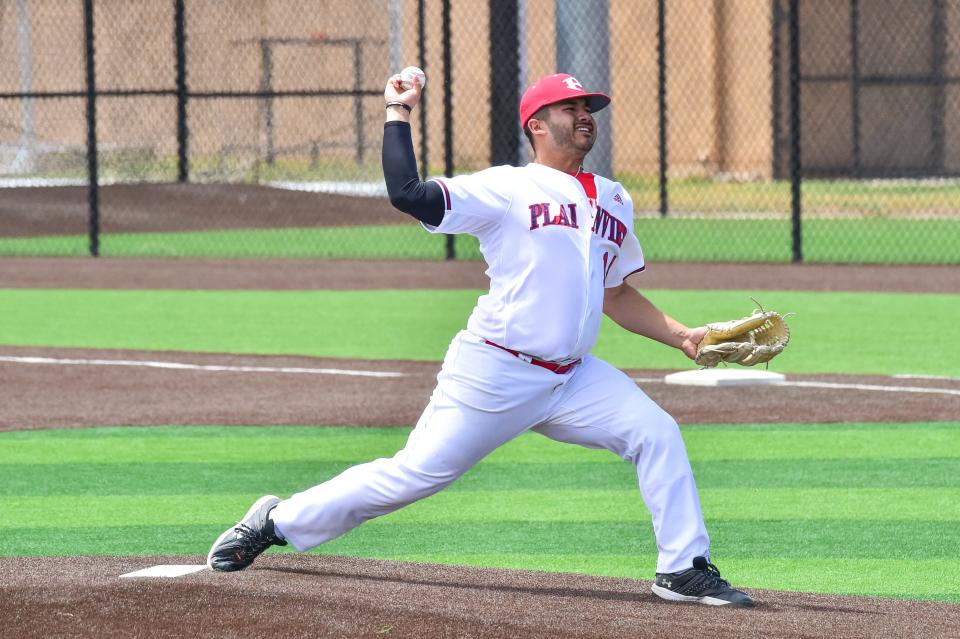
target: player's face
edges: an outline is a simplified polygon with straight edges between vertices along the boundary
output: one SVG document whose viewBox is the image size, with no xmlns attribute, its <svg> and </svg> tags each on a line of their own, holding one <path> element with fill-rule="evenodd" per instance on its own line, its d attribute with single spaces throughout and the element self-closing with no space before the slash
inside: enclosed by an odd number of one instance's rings
<svg viewBox="0 0 960 639">
<path fill-rule="evenodd" d="M 559 148 L 569 150 L 579 154 L 585 154 L 590 151 L 596 139 L 596 124 L 585 99 L 580 98 L 555 104 L 549 107 L 549 116 L 546 122 L 547 128 L 554 144 Z"/>
</svg>

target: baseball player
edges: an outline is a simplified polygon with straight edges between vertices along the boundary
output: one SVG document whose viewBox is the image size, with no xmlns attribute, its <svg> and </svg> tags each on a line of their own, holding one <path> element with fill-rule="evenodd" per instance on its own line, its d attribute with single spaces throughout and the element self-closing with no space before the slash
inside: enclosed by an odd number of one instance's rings
<svg viewBox="0 0 960 639">
<path fill-rule="evenodd" d="M 208 554 L 208 565 L 216 571 L 244 570 L 268 546 L 290 544 L 302 552 L 336 538 L 374 517 L 385 515 L 447 487 L 496 448 L 530 430 L 558 441 L 610 450 L 635 466 L 641 495 L 650 511 L 659 553 L 653 591 L 664 599 L 719 605 L 752 606 L 751 597 L 731 587 L 709 560 L 709 544 L 692 472 L 677 423 L 622 372 L 590 354 L 604 313 L 627 330 L 677 348 L 692 359 L 706 327 L 689 328 L 664 313 L 624 281 L 644 268 L 644 256 L 633 230 L 633 204 L 621 184 L 583 170 L 582 162 L 598 136 L 593 114 L 612 102 L 606 94 L 586 91 L 574 77 L 560 73 L 538 79 L 521 97 L 520 123 L 534 150 L 535 160 L 523 167 L 497 166 L 473 174 L 420 181 L 408 121 L 422 94 L 419 81 L 406 90 L 398 74 L 390 78 L 385 90 L 386 110 L 382 165 L 392 205 L 416 218 L 432 233 L 468 233 L 476 236 L 488 268 L 490 291 L 479 298 L 467 324 L 451 341 L 430 400 L 403 449 L 393 457 L 355 466 L 326 482 L 284 500 L 269 495 L 256 501 L 240 522 L 220 535 Z"/>
</svg>

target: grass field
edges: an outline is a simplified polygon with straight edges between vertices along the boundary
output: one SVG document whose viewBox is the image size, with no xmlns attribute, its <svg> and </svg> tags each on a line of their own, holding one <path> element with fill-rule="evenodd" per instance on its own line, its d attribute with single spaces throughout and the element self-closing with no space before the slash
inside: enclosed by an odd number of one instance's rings
<svg viewBox="0 0 960 639">
<path fill-rule="evenodd" d="M 741 587 L 917 598 L 960 603 L 960 577 L 952 563 L 960 540 L 960 422 L 896 424 L 759 424 L 685 427 L 683 431 L 700 489 L 715 561 Z M 315 484 L 356 463 L 391 455 L 402 446 L 409 430 L 336 428 L 317 427 L 248 427 L 184 426 L 0 432 L 0 556 L 98 554 L 203 554 L 217 535 L 265 491 L 284 496 Z M 480 291 L 204 291 L 0 289 L 0 345 L 19 345 L 439 360 L 452 334 L 461 328 Z M 317 550 L 325 554 L 560 571 L 651 579 L 656 559 L 652 530 L 630 466 L 608 453 L 559 444 L 527 434 L 492 455 L 445 492 L 369 524 Z M 769 307 L 792 312 L 793 344 L 770 368 L 782 372 L 960 375 L 960 365 L 944 351 L 960 341 L 960 326 L 943 318 L 960 317 L 960 299 L 954 295 L 914 294 L 654 290 L 649 297 L 679 319 L 691 323 L 741 315 L 752 309 L 751 294 Z M 608 322 L 603 328 L 596 353 L 622 367 L 681 368 L 690 365 L 674 351 L 630 335 Z"/>
<path fill-rule="evenodd" d="M 445 238 L 430 235 L 414 224 L 320 228 L 262 229 L 167 233 L 106 233 L 101 236 L 101 256 L 135 256 L 238 258 L 278 257 L 297 258 L 386 259 L 445 259 Z M 810 219 L 803 223 L 803 256 L 807 262 L 902 263 L 960 264 L 960 218 L 916 220 L 873 217 L 857 219 Z M 792 258 L 790 220 L 784 219 L 647 218 L 636 219 L 635 231 L 649 260 L 696 261 L 789 262 Z M 89 254 L 88 238 L 82 235 L 23 238 L 0 238 L 0 255 L 35 255 L 80 256 Z M 480 259 L 477 241 L 467 236 L 456 236 L 456 253 L 459 259 Z"/>
<path fill-rule="evenodd" d="M 304 355 L 335 357 L 440 361 L 451 337 L 463 326 L 480 291 L 449 290 L 317 291 L 147 291 L 0 289 L 0 307 L 4 308 L 4 320 L 0 325 L 0 344 L 41 346 Z M 648 297 L 678 319 L 692 325 L 744 315 L 753 309 L 752 295 L 767 307 L 797 314 L 788 317 L 794 339 L 789 349 L 771 365 L 773 370 L 794 373 L 825 372 L 875 374 L 915 374 L 960 376 L 960 362 L 943 355 L 943 345 L 960 343 L 960 324 L 942 319 L 960 316 L 960 299 L 957 295 L 915 294 L 649 290 Z M 673 349 L 636 337 L 606 320 L 595 353 L 618 366 L 638 368 L 685 368 L 690 364 Z M 894 328 L 898 337 L 896 343 L 888 340 Z"/>
<path fill-rule="evenodd" d="M 902 424 L 690 426 L 683 433 L 697 477 L 716 561 L 741 586 L 960 601 L 960 575 L 952 567 L 954 550 L 960 542 L 960 423 Z M 0 433 L 0 492 L 2 555 L 101 554 L 204 554 L 217 534 L 265 491 L 284 496 L 319 482 L 356 463 L 390 455 L 403 444 L 407 429 L 166 427 Z M 609 453 L 566 446 L 531 433 L 498 450 L 447 491 L 368 524 L 320 549 L 327 554 L 574 572 L 651 579 L 657 554 L 632 467 Z M 904 580 L 908 574 L 924 574 L 924 580 Z"/>
</svg>

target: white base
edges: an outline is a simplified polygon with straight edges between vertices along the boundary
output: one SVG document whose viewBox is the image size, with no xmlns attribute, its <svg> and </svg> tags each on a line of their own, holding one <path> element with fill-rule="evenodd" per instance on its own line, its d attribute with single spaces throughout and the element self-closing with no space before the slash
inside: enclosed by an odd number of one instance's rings
<svg viewBox="0 0 960 639">
<path fill-rule="evenodd" d="M 785 382 L 785 375 L 764 370 L 755 370 L 747 368 L 710 368 L 684 371 L 665 375 L 664 382 L 668 384 L 698 386 L 731 386 L 778 384 Z"/>
<path fill-rule="evenodd" d="M 202 564 L 200 565 L 158 565 L 121 575 L 120 578 L 136 578 L 140 577 L 147 578 L 167 578 L 178 577 L 198 572 L 207 568 L 207 566 Z"/>
</svg>

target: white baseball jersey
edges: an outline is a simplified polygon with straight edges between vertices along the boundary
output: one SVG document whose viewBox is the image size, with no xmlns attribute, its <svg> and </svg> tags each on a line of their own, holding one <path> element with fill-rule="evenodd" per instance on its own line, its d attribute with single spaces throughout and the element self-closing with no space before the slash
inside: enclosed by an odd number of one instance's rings
<svg viewBox="0 0 960 639">
<path fill-rule="evenodd" d="M 468 175 L 435 179 L 445 191 L 446 213 L 440 226 L 423 225 L 436 233 L 467 233 L 477 236 L 490 280 L 490 292 L 479 299 L 466 327 L 473 333 L 497 344 L 544 360 L 560 362 L 576 360 L 588 354 L 596 341 L 602 317 L 604 288 L 618 286 L 629 275 L 645 268 L 642 250 L 633 230 L 633 203 L 620 184 L 599 176 L 592 176 L 597 198 L 590 197 L 578 177 L 537 163 L 531 163 L 523 167 L 499 166 Z"/>
</svg>

